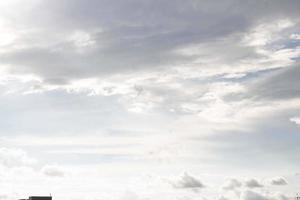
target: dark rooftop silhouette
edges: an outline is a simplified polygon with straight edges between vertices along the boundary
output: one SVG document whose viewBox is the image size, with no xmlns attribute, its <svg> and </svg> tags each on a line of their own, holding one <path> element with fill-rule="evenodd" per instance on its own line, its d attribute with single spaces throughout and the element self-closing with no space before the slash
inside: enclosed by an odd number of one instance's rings
<svg viewBox="0 0 300 200">
<path fill-rule="evenodd" d="M 29 196 L 29 198 L 27 199 L 18 199 L 21 200 L 52 200 L 52 196 Z"/>
</svg>

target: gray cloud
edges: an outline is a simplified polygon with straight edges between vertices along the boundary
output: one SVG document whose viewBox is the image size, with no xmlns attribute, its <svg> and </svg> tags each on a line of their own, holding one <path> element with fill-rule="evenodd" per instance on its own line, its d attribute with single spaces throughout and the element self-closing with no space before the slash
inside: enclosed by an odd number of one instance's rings
<svg viewBox="0 0 300 200">
<path fill-rule="evenodd" d="M 166 1 L 162 2 L 158 5 L 150 1 L 123 1 L 116 3 L 108 3 L 104 1 L 92 1 L 88 4 L 84 1 L 77 1 L 75 2 L 65 1 L 58 4 L 54 2 L 44 5 L 48 14 L 53 19 L 59 17 L 53 25 L 57 26 L 57 21 L 68 24 L 75 24 L 75 27 L 62 26 L 60 31 L 70 33 L 78 29 L 82 29 L 88 33 L 90 29 L 105 29 L 100 31 L 91 33 L 91 37 L 95 42 L 95 46 L 90 50 L 81 54 L 76 53 L 71 44 L 61 43 L 44 47 L 32 47 L 32 46 L 0 55 L 2 62 L 13 65 L 12 71 L 24 73 L 34 73 L 43 77 L 54 78 L 75 78 L 97 76 L 109 73 L 120 73 L 129 71 L 142 70 L 165 64 L 174 64 L 179 60 L 189 59 L 178 55 L 173 54 L 172 51 L 176 48 L 197 42 L 226 35 L 235 31 L 246 24 L 243 20 L 236 23 L 236 19 L 243 19 L 238 17 L 233 13 L 224 13 L 223 9 L 212 13 L 207 13 L 202 11 L 198 5 L 193 1 L 186 2 L 184 6 L 179 2 L 170 2 Z M 49 27 L 45 27 L 47 35 L 52 33 Z M 36 18 L 43 20 L 45 16 L 39 12 L 40 17 Z M 213 19 L 209 22 L 200 19 Z M 226 22 L 227 26 L 220 26 Z M 32 26 L 35 26 L 34 19 Z M 197 26 L 193 25 L 197 22 Z M 87 20 L 89 24 L 86 25 Z"/>
<path fill-rule="evenodd" d="M 289 183 L 282 177 L 276 177 L 272 179 L 271 178 L 270 182 L 272 185 L 283 186 L 281 185 L 286 185 Z"/>
<path fill-rule="evenodd" d="M 300 68 L 297 64 L 297 66 L 288 67 L 280 70 L 266 77 L 249 88 L 249 93 L 252 97 L 257 98 L 271 100 L 283 100 L 288 99 L 299 98 L 300 96 L 300 87 L 299 89 L 300 81 L 299 77 L 300 75 Z"/>
<path fill-rule="evenodd" d="M 286 200 L 291 199 L 286 196 L 281 194 L 273 195 L 268 194 L 266 195 L 258 193 L 253 191 L 248 190 L 243 192 L 242 193 L 240 197 L 241 200 Z"/>
<path fill-rule="evenodd" d="M 54 1 L 49 2 L 45 1 L 39 4 L 20 21 L 24 23 L 26 28 L 34 28 L 35 32 L 32 36 L 39 36 L 40 40 L 34 39 L 29 42 L 22 38 L 18 40 L 24 47 L 6 52 L 0 54 L 1 62 L 10 65 L 11 73 L 31 73 L 36 74 L 46 79 L 55 80 L 69 80 L 90 77 L 97 77 L 109 74 L 132 73 L 138 71 L 152 71 L 162 66 L 167 67 L 179 64 L 184 65 L 199 57 L 184 55 L 178 55 L 174 50 L 191 45 L 219 39 L 246 31 L 258 23 L 258 21 L 280 18 L 283 14 L 287 17 L 297 17 L 299 2 L 295 1 L 246 1 L 242 3 L 236 0 L 228 0 L 216 3 L 205 0 L 201 1 L 190 0 L 183 3 L 179 1 L 163 1 L 159 3 L 147 0 L 141 1 L 135 1 L 131 0 L 111 2 L 105 1 L 88 1 L 79 0 L 73 1 L 65 0 L 60 2 Z M 70 40 L 72 34 L 78 30 L 88 34 L 87 40 L 92 40 L 90 47 L 77 49 Z M 234 52 L 248 52 L 247 48 L 240 47 L 241 50 L 234 50 Z M 233 56 L 233 60 L 237 57 Z"/>
<path fill-rule="evenodd" d="M 47 165 L 45 166 L 41 169 L 41 171 L 42 173 L 47 176 L 52 177 L 61 177 L 65 176 L 65 173 L 59 166 L 55 165 Z"/>
<path fill-rule="evenodd" d="M 220 200 L 229 200 L 229 199 L 223 196 L 221 196 L 217 199 Z"/>
<path fill-rule="evenodd" d="M 188 188 L 195 189 L 204 188 L 205 186 L 201 181 L 185 172 L 180 178 L 180 179 L 176 181 L 171 183 L 175 188 Z"/>
<path fill-rule="evenodd" d="M 255 179 L 249 179 L 245 181 L 245 186 L 249 188 L 259 188 L 264 186 Z"/>
<path fill-rule="evenodd" d="M 251 191 L 245 191 L 247 192 L 243 192 L 241 196 L 241 199 L 244 200 L 268 200 L 270 199 L 258 193 Z"/>
</svg>

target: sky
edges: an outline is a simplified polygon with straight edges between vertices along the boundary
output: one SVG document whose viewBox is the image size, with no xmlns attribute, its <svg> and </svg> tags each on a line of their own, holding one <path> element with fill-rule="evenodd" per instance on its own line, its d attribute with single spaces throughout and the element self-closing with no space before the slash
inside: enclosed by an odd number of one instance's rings
<svg viewBox="0 0 300 200">
<path fill-rule="evenodd" d="M 300 13 L 299 0 L 146 0 L 1 0 L 0 8 L 0 200 L 14 200 L 35 195 L 52 195 L 54 200 L 265 200 L 291 200 L 300 190 Z"/>
</svg>

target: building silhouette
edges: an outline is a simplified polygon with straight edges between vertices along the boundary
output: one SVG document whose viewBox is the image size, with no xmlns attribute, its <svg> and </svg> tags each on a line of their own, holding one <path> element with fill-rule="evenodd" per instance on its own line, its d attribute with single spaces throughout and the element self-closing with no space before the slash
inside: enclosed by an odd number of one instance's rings
<svg viewBox="0 0 300 200">
<path fill-rule="evenodd" d="M 52 200 L 52 196 L 29 196 L 29 198 L 27 199 L 18 199 L 21 200 Z"/>
</svg>

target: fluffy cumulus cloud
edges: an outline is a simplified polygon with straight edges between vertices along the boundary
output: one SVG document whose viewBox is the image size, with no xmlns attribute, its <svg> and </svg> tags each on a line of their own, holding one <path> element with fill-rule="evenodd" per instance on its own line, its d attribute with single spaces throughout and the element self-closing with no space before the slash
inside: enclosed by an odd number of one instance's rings
<svg viewBox="0 0 300 200">
<path fill-rule="evenodd" d="M 286 185 L 289 183 L 282 177 L 275 177 L 271 179 L 270 182 L 272 185 L 283 186 L 281 185 Z"/>
<path fill-rule="evenodd" d="M 63 177 L 65 174 L 64 170 L 62 170 L 59 166 L 55 165 L 48 165 L 44 166 L 41 170 L 41 172 L 45 175 L 49 177 Z"/>
<path fill-rule="evenodd" d="M 254 179 L 247 179 L 245 182 L 245 186 L 251 188 L 259 188 L 264 186 L 258 181 L 259 180 Z"/>
<path fill-rule="evenodd" d="M 290 199 L 286 196 L 281 194 L 261 194 L 256 192 L 250 191 L 246 191 L 242 192 L 242 193 L 240 197 L 241 200 L 287 200 Z"/>
<path fill-rule="evenodd" d="M 227 200 L 231 199 L 238 200 L 288 200 L 292 198 L 288 196 L 281 193 L 275 192 L 275 193 L 267 191 L 259 191 L 261 192 L 246 189 L 232 194 L 231 195 L 225 194 L 222 195 L 218 197 L 218 200 Z"/>
<path fill-rule="evenodd" d="M 28 156 L 26 152 L 20 149 L 4 148 L 0 148 L 0 164 L 4 166 L 9 168 L 16 167 L 29 166 L 36 163 L 37 161 L 37 160 L 29 156 Z"/>
<path fill-rule="evenodd" d="M 171 182 L 172 185 L 176 188 L 188 188 L 195 189 L 204 188 L 205 186 L 200 180 L 191 175 L 186 172 L 184 172 L 178 180 Z"/>
<path fill-rule="evenodd" d="M 246 191 L 241 194 L 241 199 L 246 200 L 267 200 L 268 198 L 258 193 L 250 191 Z"/>
<path fill-rule="evenodd" d="M 227 181 L 223 184 L 222 189 L 227 190 L 233 190 L 237 188 L 240 188 L 242 186 L 242 182 L 236 179 L 227 179 L 229 180 L 225 180 Z"/>
</svg>

